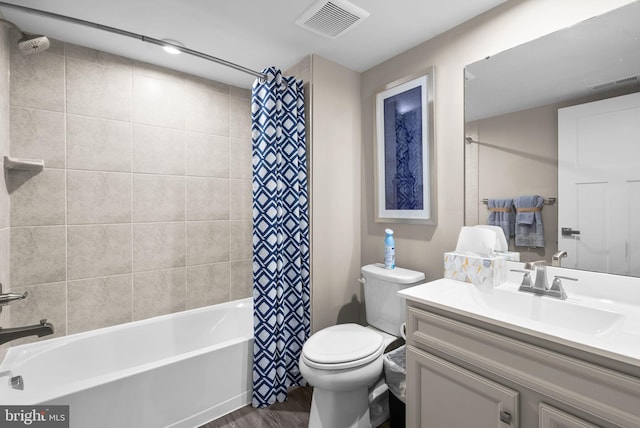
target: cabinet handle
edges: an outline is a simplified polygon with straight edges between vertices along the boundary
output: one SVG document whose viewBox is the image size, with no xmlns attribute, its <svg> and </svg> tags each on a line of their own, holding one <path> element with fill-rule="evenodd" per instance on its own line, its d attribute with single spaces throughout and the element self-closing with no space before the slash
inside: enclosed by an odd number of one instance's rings
<svg viewBox="0 0 640 428">
<path fill-rule="evenodd" d="M 500 411 L 500 421 L 505 424 L 510 425 L 511 425 L 512 421 L 512 416 L 509 412 L 505 411 Z"/>
</svg>

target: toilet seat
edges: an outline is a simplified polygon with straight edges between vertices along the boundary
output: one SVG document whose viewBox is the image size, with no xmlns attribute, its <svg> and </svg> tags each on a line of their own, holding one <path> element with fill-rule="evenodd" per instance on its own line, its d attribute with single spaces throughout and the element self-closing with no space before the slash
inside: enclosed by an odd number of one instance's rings
<svg viewBox="0 0 640 428">
<path fill-rule="evenodd" d="M 326 328 L 312 335 L 303 346 L 302 357 L 309 367 L 325 370 L 338 370 L 352 368 L 367 364 L 381 356 L 385 347 L 383 337 L 374 331 L 357 324 L 341 324 Z"/>
</svg>

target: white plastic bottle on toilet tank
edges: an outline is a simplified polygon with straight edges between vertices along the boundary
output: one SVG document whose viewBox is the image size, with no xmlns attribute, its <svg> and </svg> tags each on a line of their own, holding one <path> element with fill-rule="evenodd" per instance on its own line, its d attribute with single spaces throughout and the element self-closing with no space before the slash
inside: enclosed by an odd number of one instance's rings
<svg viewBox="0 0 640 428">
<path fill-rule="evenodd" d="M 385 235 L 384 250 L 384 265 L 385 269 L 395 269 L 395 244 L 393 234 L 393 229 L 385 229 L 386 237 Z"/>
</svg>

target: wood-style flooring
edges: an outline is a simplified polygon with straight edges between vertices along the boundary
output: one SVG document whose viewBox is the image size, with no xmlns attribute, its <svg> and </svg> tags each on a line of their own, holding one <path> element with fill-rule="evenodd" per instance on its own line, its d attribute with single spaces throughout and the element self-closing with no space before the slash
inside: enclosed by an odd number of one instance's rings
<svg viewBox="0 0 640 428">
<path fill-rule="evenodd" d="M 241 408 L 236 411 L 204 425 L 200 428 L 304 428 L 308 426 L 312 394 L 312 387 L 300 387 L 289 392 L 287 401 L 280 403 L 276 403 L 267 408 L 261 409 L 257 409 L 250 406 L 246 406 Z M 380 428 L 389 428 L 389 423 L 385 422 Z"/>
</svg>

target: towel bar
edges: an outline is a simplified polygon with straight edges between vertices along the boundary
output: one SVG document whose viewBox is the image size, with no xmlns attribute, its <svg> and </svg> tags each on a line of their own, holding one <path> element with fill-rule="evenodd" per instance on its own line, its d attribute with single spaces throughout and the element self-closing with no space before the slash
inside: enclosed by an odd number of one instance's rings
<svg viewBox="0 0 640 428">
<path fill-rule="evenodd" d="M 553 205 L 557 202 L 557 198 L 555 197 L 544 198 L 544 205 Z M 488 204 L 489 199 L 486 198 L 481 200 L 481 202 L 485 204 Z"/>
</svg>

